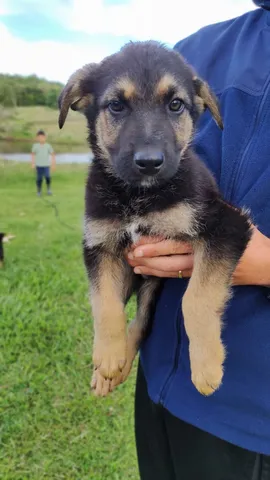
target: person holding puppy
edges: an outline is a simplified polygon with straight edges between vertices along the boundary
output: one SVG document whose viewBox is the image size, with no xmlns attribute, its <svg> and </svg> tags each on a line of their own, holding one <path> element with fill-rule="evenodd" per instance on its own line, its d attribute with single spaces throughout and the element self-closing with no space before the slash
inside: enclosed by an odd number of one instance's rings
<svg viewBox="0 0 270 480">
<path fill-rule="evenodd" d="M 193 255 L 190 245 L 157 239 L 144 238 L 129 252 L 127 260 L 137 274 L 152 275 L 164 278 L 164 285 L 156 307 L 151 333 L 142 346 L 137 379 L 135 409 L 135 427 L 140 476 L 141 480 L 270 480 L 270 289 L 270 187 L 269 153 L 270 149 L 270 0 L 253 0 L 259 8 L 237 18 L 206 27 L 174 46 L 210 85 L 219 99 L 224 122 L 224 132 L 217 129 L 209 114 L 205 113 L 202 117 L 194 143 L 195 149 L 213 173 L 226 200 L 237 206 L 249 208 L 254 224 L 254 235 L 234 273 L 234 295 L 227 308 L 224 320 L 223 339 L 227 349 L 223 383 L 219 390 L 209 397 L 203 397 L 195 388 L 190 379 L 187 336 L 183 324 L 181 301 L 193 268 Z"/>
</svg>

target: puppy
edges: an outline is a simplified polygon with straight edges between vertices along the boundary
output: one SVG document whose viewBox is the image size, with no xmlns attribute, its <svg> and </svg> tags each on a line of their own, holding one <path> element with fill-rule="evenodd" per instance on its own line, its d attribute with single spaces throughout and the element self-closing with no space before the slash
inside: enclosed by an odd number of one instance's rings
<svg viewBox="0 0 270 480">
<path fill-rule="evenodd" d="M 124 251 L 142 235 L 157 236 L 191 243 L 194 250 L 194 269 L 182 302 L 184 322 L 189 341 L 189 351 L 193 385 L 204 395 L 211 395 L 222 383 L 225 350 L 221 340 L 222 316 L 231 292 L 232 274 L 252 235 L 252 224 L 246 212 L 232 207 L 223 200 L 211 174 L 190 147 L 196 122 L 205 109 L 209 109 L 218 127 L 224 128 L 217 100 L 207 84 L 195 74 L 178 53 L 154 41 L 127 44 L 120 52 L 103 59 L 102 63 L 85 65 L 71 76 L 59 99 L 59 127 L 63 128 L 69 108 L 85 113 L 89 129 L 89 143 L 94 156 L 87 180 L 85 202 L 84 259 L 89 279 L 95 333 L 94 338 L 93 361 L 95 368 L 92 383 L 97 395 L 105 395 L 127 377 L 141 342 L 147 331 L 161 280 L 154 277 L 144 278 L 135 274 L 124 258 Z M 126 332 L 125 304 L 135 291 L 137 298 L 137 314 Z"/>
</svg>

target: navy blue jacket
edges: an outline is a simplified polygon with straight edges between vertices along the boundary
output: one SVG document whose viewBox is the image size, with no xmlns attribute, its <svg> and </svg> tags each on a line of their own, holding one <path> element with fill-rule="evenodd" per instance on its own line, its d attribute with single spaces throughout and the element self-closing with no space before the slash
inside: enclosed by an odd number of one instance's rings
<svg viewBox="0 0 270 480">
<path fill-rule="evenodd" d="M 234 444 L 261 453 L 270 454 L 270 302 L 267 288 L 255 286 L 244 286 L 234 287 L 234 296 L 227 309 L 224 320 L 223 340 L 227 348 L 227 356 L 222 387 L 210 397 L 202 397 L 191 383 L 187 336 L 184 328 L 181 307 L 181 300 L 188 281 L 179 279 L 168 279 L 165 284 L 157 305 L 152 333 L 141 348 L 141 361 L 147 380 L 149 395 L 154 402 L 162 404 L 174 415 L 200 428 Z M 223 132 L 219 130 L 208 112 L 202 116 L 194 143 L 196 151 L 212 171 L 226 199 L 239 206 L 245 206 L 251 210 L 253 221 L 262 233 L 270 238 L 270 0 L 256 2 L 262 7 L 234 19 L 206 27 L 179 43 L 175 47 L 211 86 L 219 98 L 225 127 Z"/>
</svg>

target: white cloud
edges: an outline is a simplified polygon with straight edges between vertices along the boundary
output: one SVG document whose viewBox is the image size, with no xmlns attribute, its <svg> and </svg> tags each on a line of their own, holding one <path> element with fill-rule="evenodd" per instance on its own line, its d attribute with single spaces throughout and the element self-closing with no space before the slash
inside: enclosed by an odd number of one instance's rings
<svg viewBox="0 0 270 480">
<path fill-rule="evenodd" d="M 2 0 L 0 6 L 0 15 L 7 15 L 13 13 L 14 9 L 10 7 L 10 6 L 7 0 Z"/>
<path fill-rule="evenodd" d="M 0 7 L 0 15 L 6 15 L 19 14 L 29 10 L 37 10 L 48 16 L 52 16 L 56 17 L 60 14 L 61 15 L 70 4 L 70 0 L 48 0 L 45 2 L 42 0 L 1 0 Z"/>
<path fill-rule="evenodd" d="M 181 0 L 136 0 L 130 0 L 130 4 L 125 4 L 105 7 L 102 0 L 47 0 L 46 7 L 46 13 L 56 18 L 71 30 L 91 34 L 97 34 L 121 36 L 139 40 L 150 39 L 160 40 L 168 44 L 173 44 L 205 25 L 232 18 L 255 8 L 251 0 L 189 0 L 185 2 Z M 28 42 L 12 35 L 4 25 L 0 23 L 0 34 L 2 49 L 0 59 L 0 72 L 26 74 L 34 73 L 40 76 L 54 80 L 66 81 L 70 74 L 77 68 L 88 62 L 99 61 L 111 52 L 111 46 L 101 46 L 90 41 L 82 44 L 71 44 L 57 42 L 57 38 L 53 41 Z M 40 10 L 44 8 L 45 3 L 38 0 L 1 0 L 0 14 L 21 13 L 20 7 L 25 11 L 31 4 Z"/>
<path fill-rule="evenodd" d="M 108 50 L 95 45 L 79 45 L 48 41 L 30 42 L 21 39 L 12 35 L 4 25 L 0 23 L 0 32 L 1 44 L 6 47 L 1 50 L 0 63 L 0 72 L 5 73 L 28 75 L 33 73 L 45 78 L 65 82 L 72 72 L 84 64 L 92 61 L 99 61 L 108 54 Z"/>
<path fill-rule="evenodd" d="M 128 4 L 105 6 L 102 0 L 73 0 L 73 6 L 67 9 L 61 19 L 72 29 L 93 34 L 99 33 L 128 36 L 140 40 L 151 38 L 173 44 L 204 26 L 208 24 L 232 18 L 255 8 L 251 0 L 192 0 L 187 1 L 179 0 L 131 0 Z"/>
</svg>

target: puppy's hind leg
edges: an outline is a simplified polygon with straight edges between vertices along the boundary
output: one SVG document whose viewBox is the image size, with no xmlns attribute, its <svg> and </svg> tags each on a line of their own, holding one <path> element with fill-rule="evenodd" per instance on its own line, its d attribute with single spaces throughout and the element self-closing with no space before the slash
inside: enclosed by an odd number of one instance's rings
<svg viewBox="0 0 270 480">
<path fill-rule="evenodd" d="M 192 381 L 198 391 L 206 396 L 211 394 L 221 385 L 223 374 L 223 363 L 225 359 L 225 350 L 221 340 L 221 318 L 225 305 L 229 298 L 230 294 L 230 289 L 229 287 L 232 269 L 225 261 L 213 262 L 212 259 L 207 258 L 206 246 L 201 245 L 195 249 L 194 256 L 194 269 L 187 289 L 182 302 L 182 308 L 185 327 L 189 340 L 189 349 L 191 369 Z"/>
<path fill-rule="evenodd" d="M 182 307 L 186 331 L 190 342 L 189 346 L 192 381 L 198 391 L 207 396 L 213 393 L 221 384 L 223 376 L 223 365 L 225 358 L 225 349 L 221 340 L 222 316 L 231 294 L 231 286 L 232 274 L 246 247 L 251 235 L 251 228 L 249 220 L 245 214 L 222 203 L 221 204 L 217 222 L 211 230 L 207 240 L 198 241 L 194 248 L 194 269 L 187 289 L 183 298 Z"/>
</svg>

